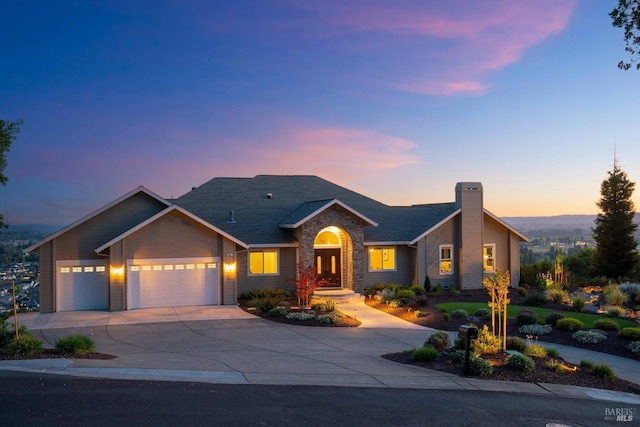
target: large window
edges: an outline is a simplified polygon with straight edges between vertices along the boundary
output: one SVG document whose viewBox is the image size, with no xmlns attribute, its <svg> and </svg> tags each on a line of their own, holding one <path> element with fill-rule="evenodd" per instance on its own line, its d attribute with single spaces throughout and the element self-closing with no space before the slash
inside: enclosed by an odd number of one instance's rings
<svg viewBox="0 0 640 427">
<path fill-rule="evenodd" d="M 483 248 L 483 268 L 485 272 L 493 272 L 495 269 L 495 244 L 485 244 Z"/>
<path fill-rule="evenodd" d="M 445 275 L 453 273 L 453 245 L 439 245 L 439 270 L 440 274 Z"/>
<path fill-rule="evenodd" d="M 259 251 L 249 251 L 249 275 L 273 275 L 278 274 L 278 250 L 261 250 Z"/>
<path fill-rule="evenodd" d="M 396 249 L 393 247 L 380 247 L 376 248 L 372 247 L 369 250 L 369 271 L 396 270 Z"/>
</svg>

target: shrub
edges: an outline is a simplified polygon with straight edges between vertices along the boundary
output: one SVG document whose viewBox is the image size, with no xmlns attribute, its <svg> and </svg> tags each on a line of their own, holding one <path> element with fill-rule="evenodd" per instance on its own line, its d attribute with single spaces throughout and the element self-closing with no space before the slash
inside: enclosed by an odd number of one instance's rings
<svg viewBox="0 0 640 427">
<path fill-rule="evenodd" d="M 13 323 L 10 326 L 7 322 L 5 317 L 0 320 L 0 348 L 6 347 L 13 338 L 14 340 L 16 335 L 15 331 L 15 327 Z M 30 334 L 25 326 L 21 325 L 18 328 L 18 335 L 25 335 Z"/>
<path fill-rule="evenodd" d="M 573 311 L 580 312 L 584 311 L 584 309 L 586 305 L 586 298 L 581 294 L 577 295 L 575 295 L 570 297 L 571 304 L 571 308 Z"/>
<path fill-rule="evenodd" d="M 453 318 L 461 318 L 466 317 L 468 316 L 468 312 L 463 309 L 456 309 L 450 313 Z"/>
<path fill-rule="evenodd" d="M 523 303 L 524 305 L 531 306 L 538 306 L 543 305 L 547 303 L 547 300 L 544 294 L 537 292 L 528 295 L 525 299 Z"/>
<path fill-rule="evenodd" d="M 584 323 L 578 319 L 572 318 L 564 318 L 557 321 L 556 328 L 564 330 L 575 331 L 584 328 Z"/>
<path fill-rule="evenodd" d="M 616 378 L 615 374 L 612 368 L 606 364 L 596 364 L 591 368 L 591 372 L 595 375 L 602 378 L 608 379 L 612 379 L 612 380 Z"/>
<path fill-rule="evenodd" d="M 411 286 L 409 289 L 417 296 L 423 295 L 426 293 L 426 289 L 424 287 L 420 286 Z"/>
<path fill-rule="evenodd" d="M 627 349 L 637 356 L 640 356 L 640 341 L 633 341 L 635 342 L 631 342 L 627 347 Z"/>
<path fill-rule="evenodd" d="M 569 300 L 569 293 L 560 286 L 553 286 L 545 291 L 545 295 L 548 300 L 558 303 L 562 303 L 565 301 Z"/>
<path fill-rule="evenodd" d="M 521 354 L 514 354 L 507 357 L 506 362 L 507 362 L 507 366 L 513 369 L 520 371 L 530 372 L 535 369 L 535 363 L 532 358 Z"/>
<path fill-rule="evenodd" d="M 394 297 L 395 299 L 395 290 L 392 288 L 385 288 L 375 294 L 380 297 L 380 301 L 384 302 L 391 301 Z"/>
<path fill-rule="evenodd" d="M 530 310 L 523 310 L 519 311 L 516 317 L 516 321 L 519 326 L 526 325 L 536 324 L 538 320 L 538 318 L 537 313 L 534 312 Z"/>
<path fill-rule="evenodd" d="M 525 350 L 526 346 L 526 342 L 519 337 L 515 336 L 509 336 L 506 340 L 506 349 L 509 350 L 514 350 L 522 352 Z"/>
<path fill-rule="evenodd" d="M 636 296 L 640 296 L 640 284 L 632 283 L 625 283 L 620 285 L 619 285 L 618 289 L 625 294 L 629 296 L 629 298 L 635 300 Z"/>
<path fill-rule="evenodd" d="M 463 350 L 454 350 L 450 355 L 450 360 L 452 364 L 460 365 L 464 363 L 465 357 L 465 351 Z"/>
<path fill-rule="evenodd" d="M 519 333 L 526 336 L 528 335 L 535 336 L 540 336 L 547 335 L 551 333 L 552 329 L 551 325 L 541 325 L 537 324 L 535 325 L 524 325 L 519 328 Z"/>
<path fill-rule="evenodd" d="M 403 305 L 402 301 L 398 299 L 396 299 L 389 301 L 388 304 L 390 308 L 399 308 Z"/>
<path fill-rule="evenodd" d="M 625 314 L 625 310 L 621 307 L 613 305 L 608 305 L 604 307 L 604 309 L 610 317 L 621 317 Z"/>
<path fill-rule="evenodd" d="M 555 348 L 549 347 L 547 347 L 545 348 L 546 356 L 550 358 L 555 358 L 559 357 L 559 351 Z"/>
<path fill-rule="evenodd" d="M 479 329 L 478 338 L 472 342 L 472 346 L 474 353 L 478 356 L 488 354 L 496 354 L 498 351 L 500 346 L 501 340 L 492 333 L 486 324 L 481 329 Z"/>
<path fill-rule="evenodd" d="M 607 336 L 603 334 L 598 332 L 592 331 L 579 330 L 572 334 L 572 338 L 580 342 L 587 344 L 596 344 L 606 340 Z"/>
<path fill-rule="evenodd" d="M 594 322 L 594 328 L 597 329 L 608 331 L 618 331 L 619 329 L 619 324 L 614 321 L 610 319 L 599 319 Z"/>
<path fill-rule="evenodd" d="M 528 293 L 528 288 L 522 287 L 522 286 L 518 288 L 518 292 L 520 296 L 526 297 Z"/>
<path fill-rule="evenodd" d="M 314 319 L 315 316 L 313 314 L 304 312 L 290 312 L 286 314 L 286 318 L 289 319 L 299 320 L 302 321 Z"/>
<path fill-rule="evenodd" d="M 564 314 L 557 312 L 548 315 L 545 319 L 545 323 L 550 325 L 554 327 L 556 326 L 558 320 L 565 318 Z"/>
<path fill-rule="evenodd" d="M 341 319 L 342 321 L 343 316 L 342 314 L 336 311 L 332 311 L 325 314 L 317 315 L 315 319 L 321 322 L 329 324 L 333 324 L 338 323 Z"/>
<path fill-rule="evenodd" d="M 493 368 L 491 364 L 486 360 L 478 357 L 474 357 L 470 359 L 469 367 L 469 371 L 471 375 L 485 377 L 490 377 L 493 373 Z"/>
<path fill-rule="evenodd" d="M 459 338 L 461 337 L 454 339 L 454 343 L 453 348 L 456 350 L 465 350 L 466 348 L 466 340 L 463 338 Z"/>
<path fill-rule="evenodd" d="M 539 344 L 531 344 L 526 347 L 524 354 L 530 357 L 540 358 L 544 358 L 547 357 L 546 349 L 541 345 Z"/>
<path fill-rule="evenodd" d="M 491 316 L 491 309 L 487 308 L 479 308 L 474 312 L 474 316 L 480 317 L 487 318 Z"/>
<path fill-rule="evenodd" d="M 603 288 L 603 294 L 605 302 L 609 305 L 619 306 L 624 304 L 628 300 L 629 296 L 621 291 L 618 286 L 614 284 L 610 284 Z"/>
<path fill-rule="evenodd" d="M 407 289 L 402 289 L 398 291 L 397 290 L 395 297 L 401 299 L 406 298 L 410 300 L 412 300 L 416 298 L 416 294 L 414 291 Z"/>
<path fill-rule="evenodd" d="M 443 314 L 443 320 L 446 321 L 452 320 L 451 319 L 451 314 L 446 312 L 444 313 Z"/>
<path fill-rule="evenodd" d="M 272 309 L 276 307 L 284 299 L 277 297 L 264 297 L 260 298 L 255 298 L 251 300 L 247 303 L 248 306 L 257 308 L 263 313 L 268 313 Z"/>
<path fill-rule="evenodd" d="M 435 287 L 434 290 L 434 294 L 436 295 L 440 295 L 442 292 L 442 285 L 438 283 Z"/>
<path fill-rule="evenodd" d="M 452 285 L 449 286 L 449 290 L 450 294 L 455 296 L 459 294 L 459 292 L 456 287 L 456 286 L 452 284 Z"/>
<path fill-rule="evenodd" d="M 427 292 L 431 290 L 431 282 L 429 276 L 425 276 L 424 284 L 424 288 Z"/>
<path fill-rule="evenodd" d="M 439 351 L 433 347 L 429 346 L 427 346 L 414 350 L 412 354 L 414 361 L 431 361 L 436 360 L 439 356 Z"/>
<path fill-rule="evenodd" d="M 321 310 L 325 312 L 334 312 L 336 309 L 336 305 L 334 300 L 329 299 L 324 301 L 323 302 Z"/>
<path fill-rule="evenodd" d="M 291 292 L 281 289 L 255 289 L 257 290 L 252 290 L 245 293 L 242 293 L 240 297 L 244 299 L 252 299 L 273 298 L 283 300 L 291 296 Z"/>
<path fill-rule="evenodd" d="M 447 349 L 451 346 L 451 342 L 448 333 L 443 331 L 439 331 L 431 335 L 425 342 L 424 346 L 431 346 L 440 351 Z"/>
<path fill-rule="evenodd" d="M 595 365 L 594 363 L 588 360 L 582 359 L 580 361 L 580 367 L 591 370 Z"/>
<path fill-rule="evenodd" d="M 76 355 L 86 353 L 95 350 L 95 344 L 93 340 L 89 337 L 85 335 L 81 335 L 77 334 L 58 338 L 55 343 L 55 347 L 60 350 L 66 355 Z"/>
<path fill-rule="evenodd" d="M 42 341 L 36 337 L 32 335 L 28 334 L 23 334 L 10 340 L 7 347 L 8 353 L 13 356 L 28 357 L 41 353 L 44 349 Z"/>
<path fill-rule="evenodd" d="M 640 327 L 626 327 L 628 328 L 624 328 L 618 332 L 618 336 L 624 339 L 627 339 L 633 341 L 640 341 Z"/>
<path fill-rule="evenodd" d="M 287 310 L 283 307 L 276 307 L 269 310 L 268 315 L 268 316 L 273 317 L 285 317 L 287 314 Z"/>
</svg>

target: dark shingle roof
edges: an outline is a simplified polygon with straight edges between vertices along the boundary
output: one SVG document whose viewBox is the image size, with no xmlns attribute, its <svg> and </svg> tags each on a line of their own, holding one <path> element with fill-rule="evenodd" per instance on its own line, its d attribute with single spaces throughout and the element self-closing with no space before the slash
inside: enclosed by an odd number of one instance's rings
<svg viewBox="0 0 640 427">
<path fill-rule="evenodd" d="M 400 207 L 389 206 L 315 176 L 259 175 L 253 178 L 215 178 L 176 199 L 176 203 L 204 220 L 250 245 L 267 244 L 283 244 L 295 242 L 292 230 L 281 228 L 279 224 L 293 224 L 335 199 L 380 225 L 364 227 L 365 242 L 409 242 L 454 212 L 454 203 Z M 229 222 L 231 210 L 235 222 Z"/>
</svg>

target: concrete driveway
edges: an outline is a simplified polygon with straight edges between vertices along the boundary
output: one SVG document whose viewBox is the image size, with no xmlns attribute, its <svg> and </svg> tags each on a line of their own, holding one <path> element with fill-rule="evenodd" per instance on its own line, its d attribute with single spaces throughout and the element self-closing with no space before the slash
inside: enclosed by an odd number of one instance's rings
<svg viewBox="0 0 640 427">
<path fill-rule="evenodd" d="M 139 379 L 193 381 L 238 384 L 267 384 L 314 385 L 502 391 L 610 399 L 640 404 L 640 397 L 596 390 L 565 386 L 502 382 L 473 379 L 396 363 L 383 359 L 381 355 L 422 346 L 426 339 L 434 330 L 409 323 L 356 302 L 352 305 L 344 304 L 338 308 L 345 312 L 356 312 L 363 325 L 357 328 L 334 328 L 306 327 L 276 323 L 253 316 L 236 307 L 197 307 L 139 310 L 124 312 L 79 312 L 20 315 L 20 321 L 42 338 L 47 346 L 53 346 L 57 338 L 72 333 L 83 333 L 92 336 L 98 352 L 118 356 L 113 360 L 55 359 L 0 362 L 0 369 L 6 369 L 80 376 Z"/>
</svg>

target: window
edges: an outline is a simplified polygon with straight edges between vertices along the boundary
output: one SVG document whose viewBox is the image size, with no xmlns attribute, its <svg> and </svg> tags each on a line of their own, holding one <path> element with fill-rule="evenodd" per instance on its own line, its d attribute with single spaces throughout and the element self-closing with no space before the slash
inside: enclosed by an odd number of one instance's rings
<svg viewBox="0 0 640 427">
<path fill-rule="evenodd" d="M 493 272 L 495 268 L 494 266 L 495 260 L 495 244 L 486 244 L 483 248 L 483 268 L 485 272 Z"/>
<path fill-rule="evenodd" d="M 249 275 L 259 275 L 278 274 L 278 250 L 265 250 L 263 251 L 251 251 L 249 254 Z"/>
<path fill-rule="evenodd" d="M 439 245 L 439 268 L 440 274 L 446 275 L 453 274 L 453 268 L 452 270 L 453 265 L 452 261 L 453 247 L 452 245 Z"/>
<path fill-rule="evenodd" d="M 396 252 L 395 248 L 391 247 L 381 247 L 379 248 L 369 248 L 369 271 L 390 270 L 396 270 L 396 258 L 395 254 Z"/>
</svg>

